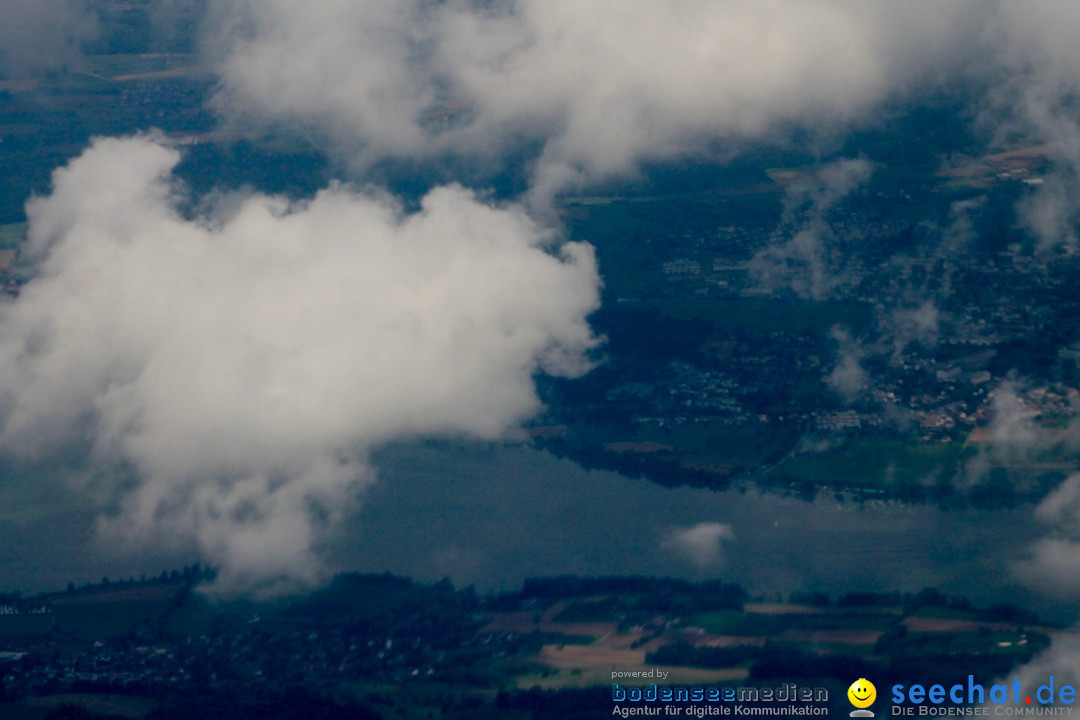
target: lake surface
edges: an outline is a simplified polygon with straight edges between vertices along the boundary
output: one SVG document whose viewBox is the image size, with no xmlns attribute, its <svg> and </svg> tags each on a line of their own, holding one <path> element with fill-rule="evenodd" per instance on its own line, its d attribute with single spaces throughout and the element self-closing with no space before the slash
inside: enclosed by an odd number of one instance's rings
<svg viewBox="0 0 1080 720">
<path fill-rule="evenodd" d="M 381 477 L 332 554 L 344 566 L 365 570 L 388 570 L 430 580 L 448 575 L 458 584 L 476 584 L 479 589 L 513 589 L 529 576 L 570 573 L 585 575 L 622 574 L 668 575 L 696 579 L 719 577 L 736 581 L 756 593 L 778 593 L 785 597 L 793 590 L 822 590 L 833 596 L 849 591 L 917 590 L 930 586 L 985 604 L 1010 601 L 1065 619 L 1075 613 L 1074 603 L 1058 604 L 1020 585 L 1012 570 L 1043 529 L 1033 521 L 1030 506 L 1010 511 L 943 511 L 931 506 L 880 502 L 838 502 L 825 493 L 812 503 L 771 493 L 669 488 L 607 472 L 587 470 L 529 447 L 485 447 L 430 444 L 395 447 L 377 455 Z M 718 561 L 703 565 L 667 541 L 673 531 L 701 523 L 729 524 L 734 537 L 724 543 Z"/>
<path fill-rule="evenodd" d="M 526 577 L 557 574 L 604 575 L 635 574 L 735 580 L 753 592 L 786 596 L 794 590 L 823 591 L 834 597 L 848 591 L 916 590 L 931 586 L 982 604 L 1011 601 L 1058 619 L 1074 619 L 1076 602 L 1056 601 L 1025 588 L 1015 577 L 1014 569 L 1044 529 L 1032 520 L 1030 506 L 1010 511 L 940 511 L 937 507 L 879 502 L 839 502 L 824 493 L 813 503 L 769 493 L 670 488 L 608 472 L 584 470 L 573 463 L 526 446 L 460 445 L 446 442 L 395 446 L 376 455 L 381 480 L 367 490 L 362 507 L 329 541 L 326 555 L 338 569 L 397 573 L 428 581 L 448 576 L 458 585 L 475 584 L 479 590 L 516 589 Z M 0 589 L 43 590 L 110 577 L 149 575 L 195 561 L 191 546 L 118 555 L 94 542 L 94 508 L 80 505 L 76 497 L 62 504 L 45 482 L 36 490 L 48 497 L 25 497 L 27 490 L 0 489 L 0 553 Z M 716 557 L 700 562 L 669 541 L 673 532 L 703 523 L 729 525 L 731 537 L 723 542 Z"/>
</svg>

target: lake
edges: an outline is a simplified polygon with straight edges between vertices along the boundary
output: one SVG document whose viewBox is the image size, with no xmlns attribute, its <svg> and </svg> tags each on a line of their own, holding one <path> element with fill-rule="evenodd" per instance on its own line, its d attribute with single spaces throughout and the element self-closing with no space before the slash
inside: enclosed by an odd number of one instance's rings
<svg viewBox="0 0 1080 720">
<path fill-rule="evenodd" d="M 604 471 L 590 471 L 531 447 L 471 446 L 433 443 L 398 446 L 377 454 L 381 480 L 369 490 L 363 507 L 335 544 L 332 556 L 345 567 L 374 571 L 387 570 L 429 580 L 448 576 L 458 584 L 474 584 L 480 589 L 513 589 L 529 576 L 571 573 L 585 575 L 626 574 L 666 575 L 696 579 L 720 577 L 738 582 L 754 593 L 789 595 L 792 590 L 823 591 L 835 596 L 848 591 L 918 590 L 929 586 L 985 604 L 1009 601 L 1060 617 L 1072 618 L 1073 602 L 1060 605 L 1020 585 L 1011 571 L 1042 531 L 1028 506 L 1008 511 L 944 511 L 933 506 L 877 501 L 839 501 L 824 493 L 813 503 L 772 493 L 670 488 Z M 669 541 L 674 530 L 713 522 L 730 526 L 733 537 L 723 542 L 719 557 L 704 566 Z"/>
<path fill-rule="evenodd" d="M 530 447 L 437 442 L 396 445 L 375 455 L 381 479 L 368 489 L 359 511 L 327 540 L 325 554 L 338 569 L 402 574 L 427 581 L 448 576 L 458 585 L 475 585 L 480 591 L 516 589 L 526 577 L 557 574 L 602 575 L 631 574 L 675 576 L 691 579 L 722 578 L 740 583 L 755 594 L 787 597 L 791 591 L 823 591 L 834 597 L 847 591 L 914 591 L 931 586 L 982 604 L 1009 601 L 1063 621 L 1076 617 L 1075 603 L 1045 597 L 1019 584 L 1012 570 L 1043 529 L 1033 520 L 1030 506 L 1008 511 L 943 511 L 935 507 L 878 501 L 838 502 L 827 493 L 811 503 L 773 493 L 670 488 L 604 471 L 590 471 Z M 0 589 L 31 591 L 60 589 L 70 580 L 79 583 L 158 572 L 195 561 L 191 545 L 125 554 L 105 553 L 94 540 L 95 507 L 70 495 L 61 503 L 55 483 L 0 489 Z M 671 540 L 673 533 L 703 524 L 728 525 L 730 536 L 721 543 L 711 536 L 713 556 L 695 557 Z"/>
</svg>

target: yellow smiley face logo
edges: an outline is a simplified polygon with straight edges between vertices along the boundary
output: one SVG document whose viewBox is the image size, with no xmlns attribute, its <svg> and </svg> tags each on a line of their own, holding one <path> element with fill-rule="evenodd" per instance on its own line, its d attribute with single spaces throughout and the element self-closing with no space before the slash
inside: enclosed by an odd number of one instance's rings
<svg viewBox="0 0 1080 720">
<path fill-rule="evenodd" d="M 866 708 L 873 704 L 876 698 L 876 689 L 874 685 L 864 678 L 860 678 L 850 686 L 847 693 L 849 701 L 857 708 Z"/>
</svg>

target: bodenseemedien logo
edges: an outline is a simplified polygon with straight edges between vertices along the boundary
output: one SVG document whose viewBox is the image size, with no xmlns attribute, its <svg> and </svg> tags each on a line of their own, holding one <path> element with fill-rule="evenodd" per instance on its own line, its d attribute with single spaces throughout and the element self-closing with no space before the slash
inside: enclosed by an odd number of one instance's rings
<svg viewBox="0 0 1080 720">
<path fill-rule="evenodd" d="M 847 694 L 849 700 L 856 709 L 850 713 L 850 717 L 874 717 L 874 713 L 866 708 L 870 707 L 876 699 L 876 688 L 871 682 L 864 678 L 860 678 L 849 686 Z"/>
</svg>

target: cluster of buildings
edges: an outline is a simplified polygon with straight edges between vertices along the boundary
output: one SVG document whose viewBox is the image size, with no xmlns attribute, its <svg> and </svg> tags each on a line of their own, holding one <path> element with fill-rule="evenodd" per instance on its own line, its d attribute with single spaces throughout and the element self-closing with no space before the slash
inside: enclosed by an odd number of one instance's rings
<svg viewBox="0 0 1080 720">
<path fill-rule="evenodd" d="M 389 615 L 376 623 L 355 618 L 275 617 L 220 615 L 213 631 L 192 636 L 165 630 L 152 635 L 134 630 L 125 636 L 87 641 L 58 626 L 45 637 L 0 640 L 0 696 L 17 697 L 71 692 L 112 692 L 120 694 L 145 694 L 207 690 L 219 692 L 270 690 L 300 686 L 315 690 L 333 688 L 348 680 L 403 682 L 432 679 L 449 682 L 490 672 L 490 659 L 535 650 L 520 633 L 483 631 L 487 616 L 438 606 L 427 608 L 387 608 Z"/>
</svg>

